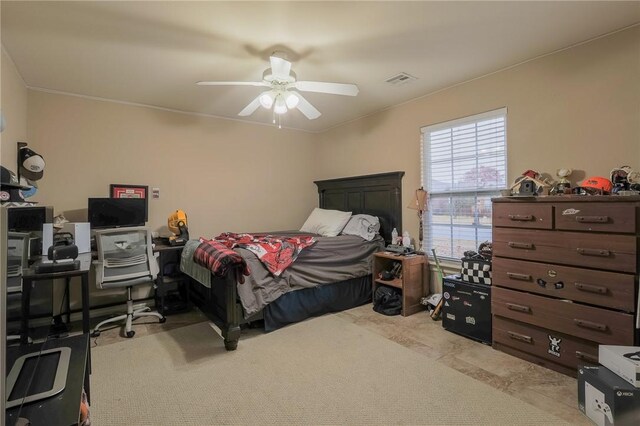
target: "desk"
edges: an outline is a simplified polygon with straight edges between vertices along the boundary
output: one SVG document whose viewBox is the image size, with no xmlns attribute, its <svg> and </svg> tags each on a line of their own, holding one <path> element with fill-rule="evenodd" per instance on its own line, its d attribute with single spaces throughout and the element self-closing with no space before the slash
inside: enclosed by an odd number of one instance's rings
<svg viewBox="0 0 640 426">
<path fill-rule="evenodd" d="M 7 358 L 8 372 L 19 357 L 23 355 L 45 349 L 50 349 L 62 347 L 71 347 L 71 354 L 65 389 L 57 395 L 34 402 L 24 404 L 21 413 L 18 406 L 6 410 L 5 419 L 7 425 L 14 425 L 18 417 L 28 418 L 33 426 L 44 425 L 50 426 L 63 425 L 77 425 L 79 420 L 81 396 L 83 387 L 86 392 L 88 401 L 90 401 L 89 365 L 89 334 L 75 336 L 59 339 L 53 339 L 44 343 L 7 348 Z M 35 377 L 47 374 L 36 372 Z M 43 367 L 36 367 L 37 371 Z"/>
<path fill-rule="evenodd" d="M 22 278 L 23 284 L 21 318 L 21 343 L 26 344 L 28 340 L 28 328 L 30 304 L 30 296 L 32 284 L 37 281 L 46 280 L 65 279 L 68 284 L 72 277 L 80 277 L 82 290 L 82 306 L 83 312 L 82 316 L 83 324 L 83 333 L 90 333 L 89 290 L 89 274 L 92 260 L 91 253 L 82 253 L 77 258 L 80 262 L 80 267 L 76 270 L 58 272 L 40 273 L 36 272 L 35 265 L 27 269 L 24 269 Z"/>
</svg>

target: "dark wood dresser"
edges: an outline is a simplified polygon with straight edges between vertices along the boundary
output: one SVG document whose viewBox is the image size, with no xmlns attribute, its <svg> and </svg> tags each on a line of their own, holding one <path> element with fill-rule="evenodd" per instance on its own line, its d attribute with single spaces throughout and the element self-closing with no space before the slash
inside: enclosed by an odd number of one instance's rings
<svg viewBox="0 0 640 426">
<path fill-rule="evenodd" d="M 577 364 L 597 363 L 598 344 L 621 345 L 633 345 L 638 343 L 638 333 L 635 326 L 638 301 L 638 247 L 640 223 L 640 196 L 559 196 L 555 197 L 506 197 L 493 199 L 493 283 L 492 306 L 493 322 L 492 331 L 494 348 L 563 373 L 575 376 Z"/>
</svg>

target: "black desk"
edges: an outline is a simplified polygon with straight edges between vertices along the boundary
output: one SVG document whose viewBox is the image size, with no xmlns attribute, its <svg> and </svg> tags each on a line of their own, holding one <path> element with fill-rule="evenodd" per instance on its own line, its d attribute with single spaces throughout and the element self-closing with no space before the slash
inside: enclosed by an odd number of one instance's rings
<svg viewBox="0 0 640 426">
<path fill-rule="evenodd" d="M 43 273 L 36 273 L 35 266 L 23 270 L 23 274 L 22 278 L 23 282 L 21 319 L 21 343 L 26 344 L 28 340 L 28 328 L 30 304 L 30 296 L 32 284 L 38 281 L 45 280 L 65 279 L 67 286 L 73 277 L 81 277 L 83 320 L 83 333 L 90 333 L 89 290 L 89 275 L 92 257 L 91 253 L 82 253 L 77 258 L 80 262 L 80 268 L 76 270 L 59 272 Z"/>
<path fill-rule="evenodd" d="M 43 343 L 7 348 L 7 374 L 14 363 L 20 356 L 37 351 L 62 347 L 71 347 L 71 354 L 65 389 L 57 395 L 34 402 L 24 404 L 20 413 L 20 407 L 14 407 L 6 410 L 5 417 L 6 425 L 14 425 L 18 417 L 28 418 L 33 426 L 77 425 L 79 421 L 81 397 L 83 386 L 86 392 L 88 401 L 90 396 L 89 369 L 88 365 L 89 359 L 89 334 L 75 336 L 61 339 L 53 339 Z M 36 370 L 36 376 L 40 373 Z"/>
</svg>

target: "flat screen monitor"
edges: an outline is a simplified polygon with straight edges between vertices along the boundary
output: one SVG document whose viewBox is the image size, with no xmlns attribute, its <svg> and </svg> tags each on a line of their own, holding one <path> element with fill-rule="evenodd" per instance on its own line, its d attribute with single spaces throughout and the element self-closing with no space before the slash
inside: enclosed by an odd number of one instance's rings
<svg viewBox="0 0 640 426">
<path fill-rule="evenodd" d="M 8 210 L 8 230 L 16 232 L 42 232 L 44 223 L 51 223 L 53 220 L 53 207 L 37 206 L 35 207 L 10 207 Z"/>
<path fill-rule="evenodd" d="M 88 220 L 92 229 L 124 227 L 140 226 L 144 226 L 146 221 L 146 200 L 139 198 L 88 198 Z"/>
</svg>

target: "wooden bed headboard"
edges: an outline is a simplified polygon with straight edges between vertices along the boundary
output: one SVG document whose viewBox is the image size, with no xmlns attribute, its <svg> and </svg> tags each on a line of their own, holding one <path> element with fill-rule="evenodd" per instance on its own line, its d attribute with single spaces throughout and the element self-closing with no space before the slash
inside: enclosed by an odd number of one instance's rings
<svg viewBox="0 0 640 426">
<path fill-rule="evenodd" d="M 359 176 L 316 181 L 314 183 L 318 186 L 319 200 L 319 208 L 328 209 L 350 211 L 354 214 L 367 214 L 379 217 L 381 225 L 380 233 L 388 244 L 391 240 L 391 233 L 394 227 L 400 232 L 402 231 L 402 179 L 404 171 Z"/>
</svg>

